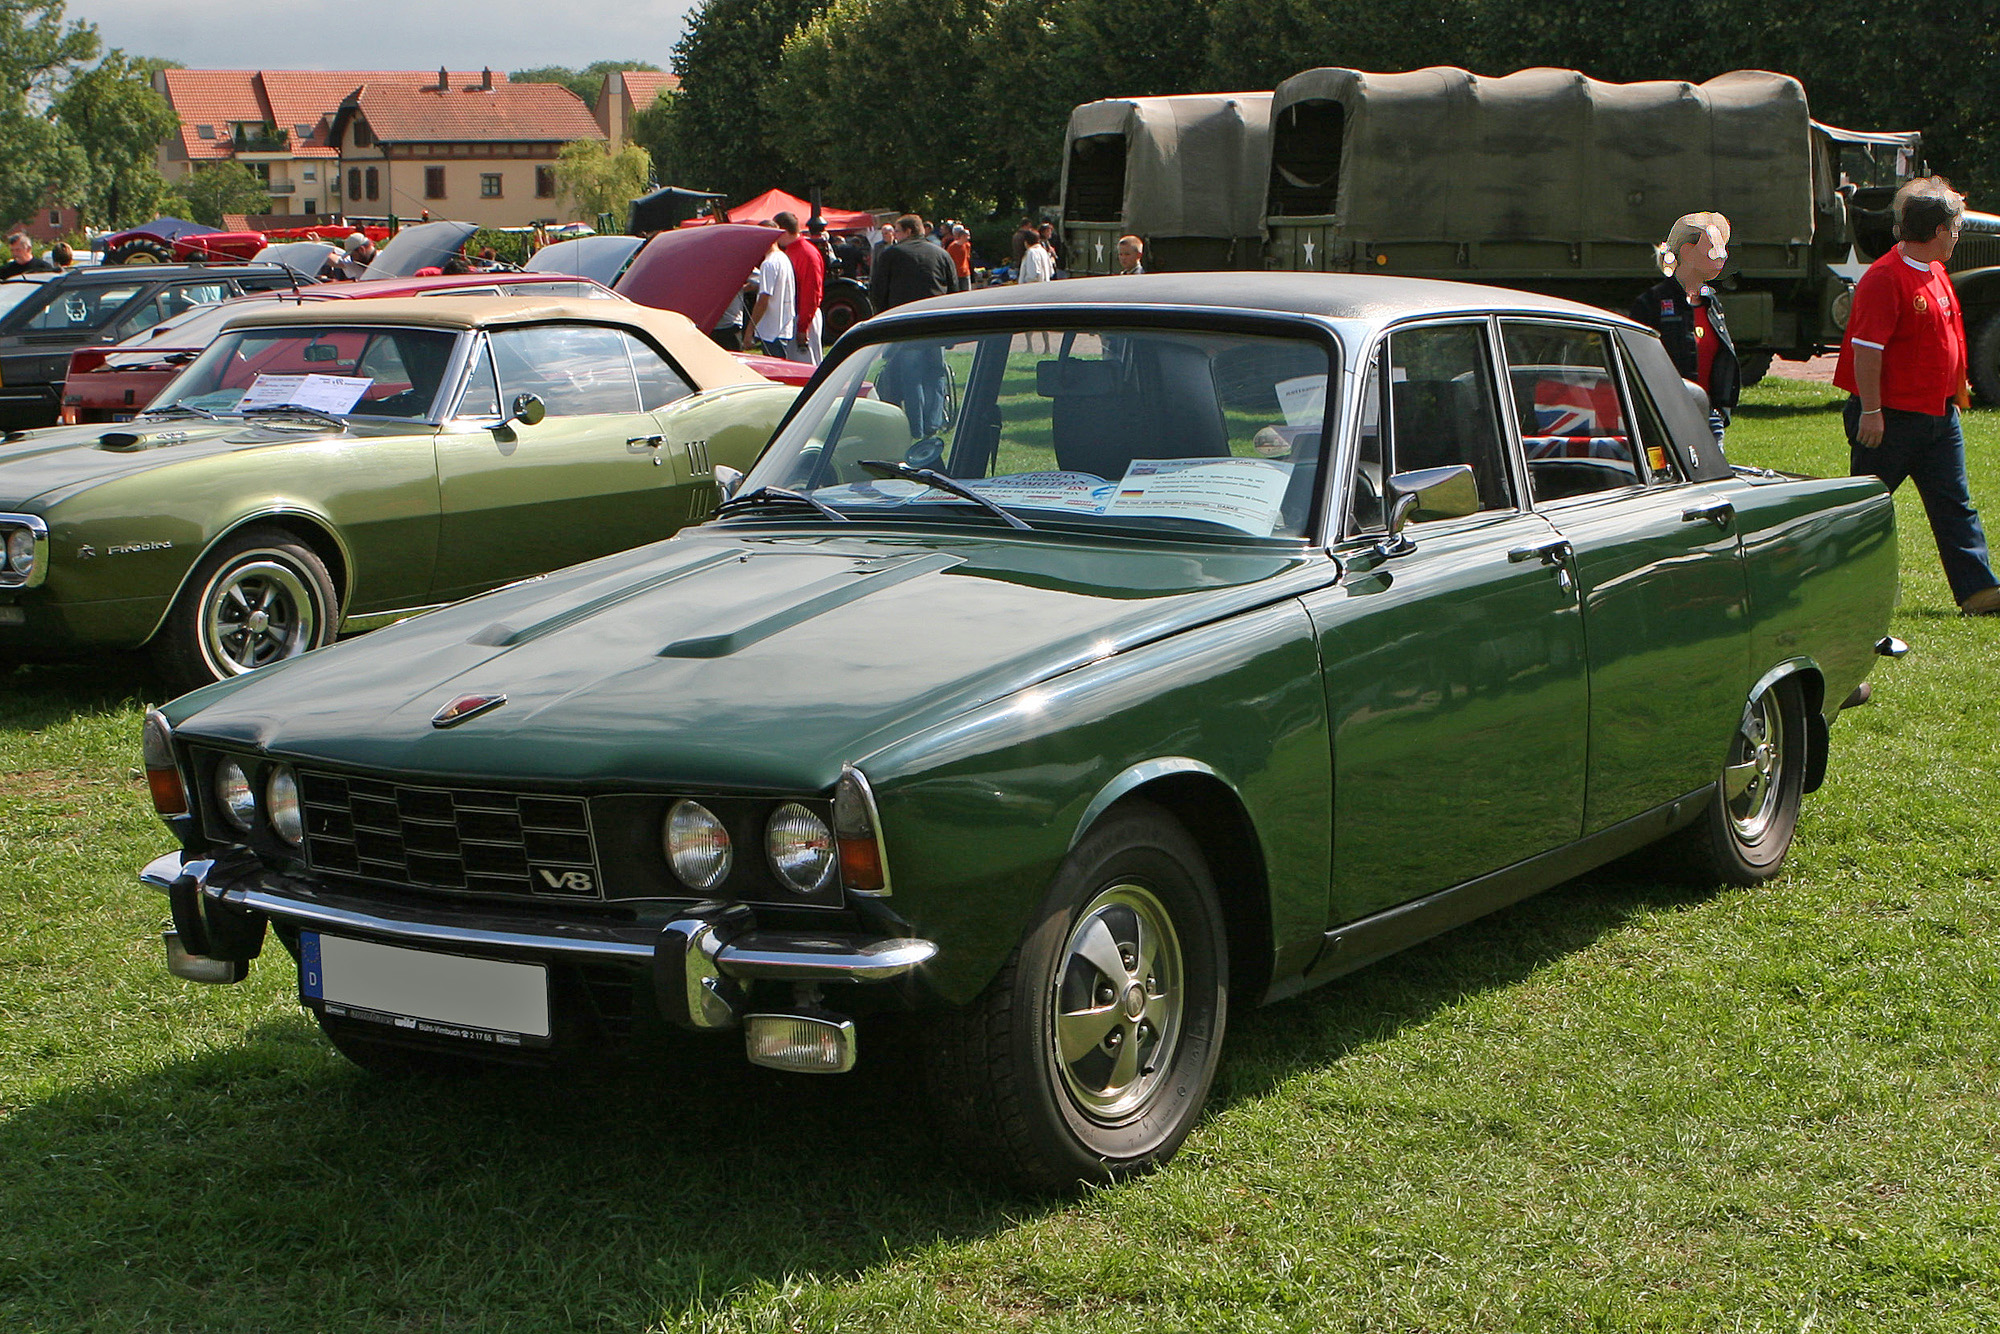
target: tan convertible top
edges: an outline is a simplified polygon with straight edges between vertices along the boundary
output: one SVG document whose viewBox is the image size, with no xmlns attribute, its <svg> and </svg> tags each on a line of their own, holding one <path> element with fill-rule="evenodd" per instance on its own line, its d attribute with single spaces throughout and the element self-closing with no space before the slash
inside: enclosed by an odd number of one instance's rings
<svg viewBox="0 0 2000 1334">
<path fill-rule="evenodd" d="M 699 331 L 681 314 L 629 302 L 579 298 L 482 296 L 478 297 L 422 297 L 262 302 L 227 321 L 223 330 L 292 326 L 397 325 L 457 330 L 507 327 L 560 321 L 629 328 L 666 352 L 705 390 L 738 383 L 760 383 L 764 379 Z"/>
<path fill-rule="evenodd" d="M 1079 140 L 1116 139 L 1124 144 L 1123 201 L 1117 216 L 1132 231 L 1151 237 L 1254 237 L 1262 234 L 1266 177 L 1269 166 L 1271 92 L 1236 92 L 1101 100 L 1076 107 L 1071 114 L 1064 154 L 1063 193 L 1066 217 L 1073 221 L 1082 217 L 1073 208 L 1071 173 Z"/>
<path fill-rule="evenodd" d="M 1540 68 L 1488 79 L 1451 66 L 1377 75 L 1338 67 L 1308 70 L 1280 83 L 1272 102 L 1274 176 L 1295 169 L 1338 173 L 1332 215 L 1338 228 L 1356 238 L 1415 240 L 1658 241 L 1676 217 L 1698 210 L 1720 210 L 1730 218 L 1737 242 L 1808 243 L 1813 224 L 1810 122 L 1804 90 L 1795 78 L 1763 71 L 1735 71 L 1697 85 L 1685 82 L 1603 83 L 1571 70 Z M 1340 108 L 1337 162 L 1318 155 L 1310 167 L 1287 162 L 1287 134 L 1314 103 Z"/>
</svg>

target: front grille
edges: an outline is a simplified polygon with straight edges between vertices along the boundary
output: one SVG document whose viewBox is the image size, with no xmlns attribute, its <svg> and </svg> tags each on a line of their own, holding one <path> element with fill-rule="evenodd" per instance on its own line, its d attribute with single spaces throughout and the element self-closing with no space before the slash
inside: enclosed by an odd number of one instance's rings
<svg viewBox="0 0 2000 1334">
<path fill-rule="evenodd" d="M 1967 232 L 1961 232 L 1951 260 L 1947 265 L 1948 270 L 1954 273 L 1970 269 L 2000 265 L 2000 234 Z"/>
<path fill-rule="evenodd" d="M 587 801 L 577 798 L 470 789 L 421 787 L 302 771 L 297 775 L 306 818 L 306 860 L 315 870 L 428 889 L 574 900 L 599 900 L 602 892 Z"/>
</svg>

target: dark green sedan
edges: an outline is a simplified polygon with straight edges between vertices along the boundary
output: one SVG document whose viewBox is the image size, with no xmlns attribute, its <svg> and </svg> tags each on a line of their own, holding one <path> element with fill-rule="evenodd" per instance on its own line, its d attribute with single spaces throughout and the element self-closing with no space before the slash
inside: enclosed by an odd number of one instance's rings
<svg viewBox="0 0 2000 1334">
<path fill-rule="evenodd" d="M 188 696 L 148 716 L 144 757 L 156 805 L 181 844 L 143 872 L 170 900 L 169 967 L 196 981 L 239 980 L 270 938 L 332 1043 L 378 1072 L 585 1059 L 685 1028 L 729 1038 L 755 1064 L 836 1074 L 867 1058 L 870 1023 L 895 1011 L 921 1035 L 925 1082 L 954 1139 L 990 1169 L 1037 1189 L 1137 1172 L 1172 1156 L 1203 1108 L 1232 1006 L 1286 997 L 1652 843 L 1712 882 L 1756 883 L 1778 872 L 1844 706 L 1861 702 L 1897 590 L 1892 508 L 1873 479 L 1817 480 L 1732 468 L 1652 332 L 1603 311 L 1511 291 L 1366 277 L 1245 274 L 1092 279 L 939 298 L 869 321 L 846 339 L 715 520 L 648 547 L 576 567 Z"/>
<path fill-rule="evenodd" d="M 428 297 L 344 302 L 264 302 L 239 314 L 136 421 L 7 434 L 0 456 L 0 660 L 146 647 L 176 690 L 240 674 L 429 606 L 656 539 L 708 514 L 718 497 L 713 467 L 748 467 L 797 393 L 747 369 L 679 316 L 618 300 Z"/>
</svg>

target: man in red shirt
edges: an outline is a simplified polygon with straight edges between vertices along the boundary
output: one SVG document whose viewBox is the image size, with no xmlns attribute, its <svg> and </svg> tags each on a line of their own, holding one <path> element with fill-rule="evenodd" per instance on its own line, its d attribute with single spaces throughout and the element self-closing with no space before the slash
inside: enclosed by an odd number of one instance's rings
<svg viewBox="0 0 2000 1334">
<path fill-rule="evenodd" d="M 1857 284 L 1834 382 L 1852 395 L 1845 408 L 1852 474 L 1878 476 L 1893 492 L 1906 477 L 1916 483 L 1954 599 L 1965 615 L 2000 615 L 2000 584 L 1991 567 L 1982 522 L 1970 499 L 1958 405 L 1967 365 L 1962 315 L 1944 265 L 1955 247 L 1965 203 L 1941 176 L 1911 180 L 1896 193 L 1894 209 L 1900 243 L 1875 262 Z"/>
<path fill-rule="evenodd" d="M 951 238 L 945 247 L 953 260 L 958 277 L 958 290 L 969 290 L 972 270 L 971 261 L 971 246 L 968 229 L 962 225 L 954 224 Z"/>
<path fill-rule="evenodd" d="M 787 234 L 780 244 L 794 271 L 795 285 L 796 329 L 788 359 L 816 366 L 822 357 L 822 324 L 820 310 L 824 292 L 826 267 L 823 254 L 812 240 L 803 236 L 796 216 L 788 212 L 781 212 L 773 216 L 773 222 Z"/>
</svg>

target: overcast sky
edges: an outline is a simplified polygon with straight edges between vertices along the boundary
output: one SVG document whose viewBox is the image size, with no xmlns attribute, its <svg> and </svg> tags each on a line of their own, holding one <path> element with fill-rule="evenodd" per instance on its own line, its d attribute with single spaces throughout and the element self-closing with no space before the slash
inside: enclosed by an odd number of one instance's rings
<svg viewBox="0 0 2000 1334">
<path fill-rule="evenodd" d="M 400 4 L 369 3 L 365 0 L 285 0 L 276 6 L 261 0 L 67 0 L 67 18 L 95 23 L 106 45 L 121 47 L 133 54 L 167 58 L 195 68 L 424 69 L 444 64 L 455 70 L 489 66 L 501 72 L 556 64 L 578 69 L 597 60 L 639 60 L 670 69 L 670 51 L 695 0 L 616 0 L 609 4 L 582 4 L 560 0 L 416 0 Z"/>
</svg>

